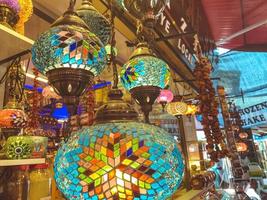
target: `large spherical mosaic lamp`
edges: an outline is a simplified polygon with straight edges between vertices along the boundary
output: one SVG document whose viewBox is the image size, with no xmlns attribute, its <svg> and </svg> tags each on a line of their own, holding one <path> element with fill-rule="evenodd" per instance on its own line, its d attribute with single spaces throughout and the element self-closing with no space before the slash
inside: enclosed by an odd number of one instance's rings
<svg viewBox="0 0 267 200">
<path fill-rule="evenodd" d="M 88 26 L 90 31 L 97 35 L 104 45 L 107 45 L 109 41 L 111 34 L 111 25 L 110 23 L 105 16 L 104 16 L 98 11 L 95 8 L 92 4 L 92 0 L 84 0 L 82 1 L 82 5 L 77 11 L 78 15 L 83 19 Z"/>
<path fill-rule="evenodd" d="M 18 0 L 0 0 L 0 24 L 2 24 L 10 28 L 13 28 L 17 23 L 19 19 L 19 15 L 20 7 Z"/>
<path fill-rule="evenodd" d="M 159 16 L 164 10 L 166 6 L 170 1 L 171 0 L 126 0 L 120 1 L 122 0 L 117 0 L 119 4 L 122 4 L 125 9 L 132 15 L 136 18 L 142 21 L 145 26 L 153 26 Z"/>
<path fill-rule="evenodd" d="M 67 199 L 72 200 L 77 199 L 81 200 L 98 199 L 157 199 L 164 200 L 170 197 L 178 188 L 182 180 L 184 167 L 182 157 L 172 136 L 171 136 L 161 128 L 147 124 L 134 121 L 137 115 L 129 105 L 121 101 L 121 96 L 119 91 L 112 91 L 112 97 L 108 104 L 101 106 L 96 115 L 96 125 L 74 132 L 67 142 L 59 150 L 55 159 L 54 169 L 57 186 Z M 122 118 L 118 118 L 121 114 Z M 107 119 L 106 115 L 110 116 Z"/>
<path fill-rule="evenodd" d="M 122 83 L 124 87 L 128 90 L 139 105 L 141 105 L 141 108 L 145 115 L 146 122 L 150 121 L 149 120 L 149 114 L 152 110 L 152 106 L 157 98 L 160 94 L 161 89 L 163 89 L 167 86 L 169 82 L 170 72 L 168 65 L 162 60 L 156 57 L 147 46 L 145 43 L 140 43 L 137 48 L 132 55 L 130 59 L 123 67 L 120 77 Z"/>
<path fill-rule="evenodd" d="M 85 22 L 73 11 L 76 0 L 72 0 L 69 9 L 65 12 L 63 16 L 56 21 L 49 30 L 42 34 L 32 47 L 32 56 L 34 65 L 38 68 L 39 71 L 48 77 L 49 83 L 62 98 L 67 105 L 78 105 L 78 97 L 84 93 L 86 88 L 93 82 L 93 78 L 101 73 L 105 66 L 106 62 L 106 52 L 103 44 L 96 35 L 90 32 Z"/>
</svg>

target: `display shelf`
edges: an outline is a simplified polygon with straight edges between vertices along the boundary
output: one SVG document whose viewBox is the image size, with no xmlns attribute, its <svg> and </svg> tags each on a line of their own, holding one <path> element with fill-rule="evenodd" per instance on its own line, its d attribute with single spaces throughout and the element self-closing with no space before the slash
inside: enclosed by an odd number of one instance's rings
<svg viewBox="0 0 267 200">
<path fill-rule="evenodd" d="M 13 166 L 24 165 L 28 165 L 43 164 L 46 162 L 45 158 L 39 158 L 37 159 L 26 159 L 10 160 L 0 160 L 0 167 Z"/>
<path fill-rule="evenodd" d="M 0 61 L 4 60 L 8 58 L 23 52 L 30 49 L 34 43 L 34 41 L 29 38 L 26 37 L 5 26 L 0 24 L 0 41 L 1 47 L 3 47 L 2 51 L 0 51 Z"/>
</svg>

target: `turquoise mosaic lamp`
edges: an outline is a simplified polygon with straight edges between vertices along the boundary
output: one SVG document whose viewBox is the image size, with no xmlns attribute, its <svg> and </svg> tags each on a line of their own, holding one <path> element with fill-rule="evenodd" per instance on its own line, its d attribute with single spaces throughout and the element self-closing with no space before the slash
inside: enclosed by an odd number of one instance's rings
<svg viewBox="0 0 267 200">
<path fill-rule="evenodd" d="M 78 97 L 84 93 L 86 87 L 92 83 L 94 76 L 100 75 L 106 64 L 106 53 L 104 45 L 94 33 L 90 32 L 88 27 L 84 21 L 80 18 L 76 12 L 74 12 L 75 0 L 71 0 L 69 8 L 64 14 L 64 15 L 54 22 L 49 30 L 43 33 L 34 44 L 32 50 L 32 57 L 33 63 L 40 72 L 48 77 L 49 84 L 53 86 L 55 90 L 63 99 L 67 105 L 78 105 Z"/>
<path fill-rule="evenodd" d="M 177 148 L 175 140 L 164 130 L 156 126 L 138 122 L 136 121 L 137 113 L 126 103 L 125 103 L 115 94 L 106 105 L 101 106 L 96 115 L 96 124 L 73 133 L 67 142 L 61 147 L 56 155 L 54 169 L 57 186 L 67 199 L 72 200 L 116 200 L 123 200 L 127 199 L 132 200 L 164 200 L 170 197 L 179 187 L 183 178 L 184 165 L 181 154 Z M 118 116 L 122 116 L 119 120 Z"/>
<path fill-rule="evenodd" d="M 152 109 L 152 106 L 159 95 L 160 94 L 160 90 L 165 88 L 169 84 L 170 73 L 169 66 L 162 60 L 156 57 L 148 47 L 145 43 L 140 43 L 137 48 L 132 55 L 129 60 L 123 67 L 120 77 L 121 81 L 123 85 L 131 94 L 139 105 L 141 105 L 142 110 L 145 114 L 146 122 L 150 121 L 149 120 L 149 113 Z"/>
</svg>

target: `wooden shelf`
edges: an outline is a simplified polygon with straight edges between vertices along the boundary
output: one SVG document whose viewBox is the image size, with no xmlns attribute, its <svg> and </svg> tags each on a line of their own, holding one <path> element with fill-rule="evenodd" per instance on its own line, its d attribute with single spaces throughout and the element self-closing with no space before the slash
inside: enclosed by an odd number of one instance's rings
<svg viewBox="0 0 267 200">
<path fill-rule="evenodd" d="M 45 163 L 45 158 L 39 158 L 37 159 L 26 159 L 10 160 L 0 160 L 0 167 L 13 166 L 24 165 L 28 165 L 43 164 Z"/>
<path fill-rule="evenodd" d="M 3 47 L 0 52 L 0 61 L 4 60 L 5 59 L 18 54 L 27 50 L 31 49 L 31 48 L 34 43 L 34 41 L 8 28 L 3 25 L 0 24 L 0 41 L 1 47 Z"/>
</svg>

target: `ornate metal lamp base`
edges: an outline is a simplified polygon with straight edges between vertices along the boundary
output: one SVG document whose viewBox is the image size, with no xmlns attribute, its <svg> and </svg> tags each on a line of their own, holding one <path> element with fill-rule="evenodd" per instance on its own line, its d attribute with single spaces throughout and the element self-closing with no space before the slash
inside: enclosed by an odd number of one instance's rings
<svg viewBox="0 0 267 200">
<path fill-rule="evenodd" d="M 91 72 L 88 71 L 83 69 L 61 68 L 57 69 L 55 69 L 50 71 L 46 74 L 48 78 L 49 82 L 50 85 L 54 87 L 55 91 L 61 96 L 62 96 L 64 103 L 66 103 L 68 107 L 71 114 L 75 114 L 75 105 L 77 105 L 79 100 L 78 99 L 85 91 L 88 86 L 92 85 L 94 76 Z"/>
<path fill-rule="evenodd" d="M 0 3 L 0 24 L 2 24 L 10 28 L 13 28 L 17 23 L 19 19 L 19 17 L 16 13 L 15 11 L 14 11 L 10 8 L 4 5 L 1 5 Z"/>
<path fill-rule="evenodd" d="M 130 92 L 132 96 L 141 107 L 141 109 L 144 114 L 146 123 L 149 123 L 149 114 L 152 110 L 152 106 L 159 95 L 160 93 L 160 89 L 159 87 L 151 86 L 139 86 L 141 87 L 137 87 L 130 90 Z"/>
</svg>

